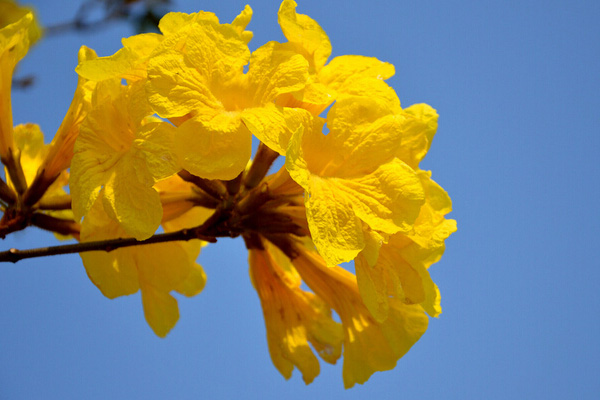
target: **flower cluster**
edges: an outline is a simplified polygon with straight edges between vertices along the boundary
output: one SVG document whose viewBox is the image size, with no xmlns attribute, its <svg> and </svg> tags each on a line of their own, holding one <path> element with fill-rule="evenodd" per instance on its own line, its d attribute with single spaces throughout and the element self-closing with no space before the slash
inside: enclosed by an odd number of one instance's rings
<svg viewBox="0 0 600 400">
<path fill-rule="evenodd" d="M 260 299 L 265 320 L 269 352 L 276 368 L 288 379 L 296 367 L 308 385 L 319 373 L 319 359 L 332 364 L 343 356 L 343 378 L 346 388 L 366 381 L 374 372 L 391 369 L 427 329 L 428 317 L 441 314 L 440 295 L 427 270 L 444 252 L 444 240 L 457 229 L 455 222 L 444 218 L 451 210 L 450 197 L 418 166 L 428 151 L 437 128 L 437 112 L 425 103 L 402 108 L 394 90 L 384 81 L 395 73 L 392 65 L 370 57 L 349 55 L 332 58 L 330 41 L 318 22 L 297 12 L 294 0 L 283 0 L 277 17 L 287 43 L 269 42 L 250 52 L 251 31 L 245 30 L 253 15 L 249 5 L 230 23 L 221 23 L 214 13 L 169 13 L 159 22 L 160 34 L 142 34 L 123 39 L 123 48 L 110 57 L 99 57 L 85 45 L 79 52 L 79 81 L 72 103 L 50 146 L 44 146 L 41 132 L 36 125 L 12 126 L 9 85 L 15 64 L 26 54 L 33 30 L 31 12 L 15 18 L 0 29 L 0 152 L 8 178 L 0 187 L 4 213 L 0 226 L 2 236 L 31 224 L 89 243 L 127 237 L 142 241 L 153 238 L 160 226 L 166 232 L 192 233 L 194 239 L 80 253 L 91 281 L 110 299 L 140 291 L 146 320 L 157 335 L 166 336 L 180 318 L 173 291 L 189 296 L 199 294 L 207 281 L 203 270 L 195 261 L 203 245 L 220 237 L 242 237 L 249 251 L 250 277 Z M 279 156 L 286 157 L 282 169 L 268 176 L 268 171 Z M 337 265 L 353 261 L 356 275 Z M 252 158 L 253 137 L 259 145 Z M 68 179 L 69 194 L 62 190 Z"/>
</svg>

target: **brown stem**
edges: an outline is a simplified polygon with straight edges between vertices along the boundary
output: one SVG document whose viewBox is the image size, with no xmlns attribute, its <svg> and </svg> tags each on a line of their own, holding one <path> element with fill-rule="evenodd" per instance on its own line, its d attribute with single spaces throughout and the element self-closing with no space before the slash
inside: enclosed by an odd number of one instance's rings
<svg viewBox="0 0 600 400">
<path fill-rule="evenodd" d="M 58 233 L 62 235 L 72 235 L 78 238 L 80 231 L 80 224 L 72 220 L 57 218 L 46 214 L 38 213 L 34 213 L 31 218 L 31 224 L 45 230 Z"/>
<path fill-rule="evenodd" d="M 215 180 L 211 180 L 203 178 L 193 175 L 189 172 L 185 170 L 181 170 L 178 174 L 182 179 L 188 182 L 192 183 L 205 192 L 211 196 L 219 200 L 223 199 L 227 194 L 227 190 L 225 186 L 221 181 Z"/>
<path fill-rule="evenodd" d="M 72 199 L 70 194 L 62 194 L 64 195 L 47 196 L 39 201 L 38 208 L 42 210 L 67 210 L 71 209 L 71 201 Z M 26 194 L 30 191 L 27 191 L 26 193 Z"/>
<path fill-rule="evenodd" d="M 17 200 L 17 196 L 13 189 L 9 187 L 5 181 L 1 179 L 0 180 L 0 199 L 7 203 L 8 204 L 14 204 Z"/>
<path fill-rule="evenodd" d="M 263 143 L 260 143 L 254 159 L 249 169 L 244 178 L 244 186 L 249 189 L 256 187 L 266 175 L 270 167 L 280 154 L 272 150 Z"/>
<path fill-rule="evenodd" d="M 5 165 L 12 183 L 14 186 L 18 194 L 23 194 L 27 188 L 27 184 L 22 167 L 20 161 L 20 152 L 17 151 L 16 156 L 12 149 L 9 149 L 7 158 L 2 158 L 1 162 Z"/>
<path fill-rule="evenodd" d="M 243 173 L 242 171 L 236 178 L 225 182 L 228 193 L 231 196 L 235 196 L 239 191 L 240 190 Z"/>
<path fill-rule="evenodd" d="M 120 238 L 116 239 L 92 242 L 86 242 L 66 245 L 47 247 L 25 250 L 21 251 L 13 248 L 7 251 L 0 252 L 0 262 L 10 262 L 15 263 L 23 259 L 56 255 L 69 254 L 93 251 L 104 251 L 109 252 L 119 248 L 144 245 L 176 241 L 186 241 L 194 239 L 199 239 L 214 243 L 216 242 L 216 238 L 211 236 L 205 236 L 202 232 L 202 226 L 194 229 L 184 229 L 179 231 L 168 233 L 155 235 L 143 241 L 138 241 L 134 238 Z"/>
</svg>

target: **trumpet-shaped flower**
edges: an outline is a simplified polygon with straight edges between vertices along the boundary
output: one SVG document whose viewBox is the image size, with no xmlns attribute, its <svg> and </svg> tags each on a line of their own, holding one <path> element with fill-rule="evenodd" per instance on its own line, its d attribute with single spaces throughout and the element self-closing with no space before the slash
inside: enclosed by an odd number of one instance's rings
<svg viewBox="0 0 600 400">
<path fill-rule="evenodd" d="M 164 122 L 159 122 L 146 118 L 153 113 L 146 101 L 142 84 L 122 86 L 118 81 L 110 80 L 98 85 L 94 93 L 95 104 L 80 128 L 80 132 L 76 142 L 71 169 L 71 192 L 73 196 L 73 210 L 77 219 L 83 218 L 99 198 L 104 204 L 104 209 L 109 216 L 120 224 L 127 234 L 141 240 L 148 238 L 156 231 L 162 218 L 162 209 L 158 193 L 152 187 L 156 181 L 164 179 L 178 171 L 171 149 L 174 126 Z"/>
<path fill-rule="evenodd" d="M 415 172 L 405 163 L 393 156 L 398 151 L 404 118 L 400 115 L 391 113 L 376 100 L 360 96 L 346 96 L 338 101 L 327 115 L 328 135 L 322 133 L 323 120 L 318 119 L 302 133 L 300 129 L 290 142 L 286 162 L 290 176 L 306 190 L 305 201 L 308 220 L 312 238 L 319 252 L 331 266 L 352 260 L 369 244 L 364 234 L 364 224 L 373 230 L 389 234 L 400 232 L 409 232 L 424 200 L 423 189 Z"/>
<path fill-rule="evenodd" d="M 266 325 L 268 345 L 273 363 L 285 378 L 289 379 L 295 366 L 302 372 L 304 383 L 309 384 L 320 372 L 319 363 L 309 344 L 313 346 L 323 360 L 334 364 L 341 354 L 343 335 L 342 327 L 332 319 L 330 308 L 317 296 L 300 288 L 301 282 L 300 278 L 291 265 L 289 261 L 278 249 L 266 242 L 266 249 L 251 249 L 249 258 L 250 268 L 250 276 L 260 298 Z"/>
<path fill-rule="evenodd" d="M 12 156 L 9 149 L 14 148 L 13 135 L 13 123 L 11 103 L 11 94 L 12 76 L 16 65 L 26 54 L 30 45 L 30 35 L 29 30 L 34 22 L 34 18 L 32 13 L 28 12 L 15 21 L 11 19 L 4 21 L 7 25 L 0 25 L 0 156 L 3 161 Z"/>
<path fill-rule="evenodd" d="M 304 282 L 329 306 L 337 312 L 344 328 L 343 375 L 344 384 L 346 388 L 366 382 L 374 372 L 393 369 L 397 361 L 416 343 L 427 328 L 428 318 L 419 305 L 410 305 L 391 299 L 387 320 L 380 322 L 376 321 L 362 302 L 355 276 L 341 267 L 328 267 L 318 255 L 299 246 L 300 255 L 291 261 Z"/>
<path fill-rule="evenodd" d="M 196 175 L 207 178 L 232 179 L 244 169 L 250 157 L 252 134 L 277 152 L 284 153 L 291 133 L 287 125 L 285 109 L 274 104 L 275 99 L 282 94 L 299 90 L 304 87 L 307 77 L 307 62 L 302 56 L 286 50 L 274 42 L 268 43 L 250 54 L 239 25 L 221 24 L 205 19 L 200 19 L 181 28 L 164 40 L 155 50 L 148 64 L 148 76 L 147 91 L 154 110 L 162 117 L 174 119 L 179 125 L 175 141 L 175 151 L 183 168 Z M 250 62 L 248 72 L 244 74 L 243 67 Z M 245 24 L 250 19 L 248 15 L 242 19 Z"/>
</svg>

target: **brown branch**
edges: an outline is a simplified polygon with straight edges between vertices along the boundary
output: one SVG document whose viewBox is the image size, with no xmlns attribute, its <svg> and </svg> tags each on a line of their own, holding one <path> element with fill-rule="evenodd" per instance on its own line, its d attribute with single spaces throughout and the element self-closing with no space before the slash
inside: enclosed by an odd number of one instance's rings
<svg viewBox="0 0 600 400">
<path fill-rule="evenodd" d="M 203 226 L 191 229 L 184 229 L 179 231 L 155 235 L 143 241 L 139 241 L 134 238 L 122 238 L 100 241 L 88 242 L 39 248 L 26 250 L 20 250 L 13 248 L 7 251 L 0 252 L 0 262 L 10 262 L 15 263 L 23 259 L 85 252 L 94 251 L 104 251 L 109 252 L 120 248 L 176 241 L 188 241 L 194 239 L 200 239 L 208 242 L 215 243 L 217 238 L 211 236 L 207 236 L 201 233 Z"/>
</svg>

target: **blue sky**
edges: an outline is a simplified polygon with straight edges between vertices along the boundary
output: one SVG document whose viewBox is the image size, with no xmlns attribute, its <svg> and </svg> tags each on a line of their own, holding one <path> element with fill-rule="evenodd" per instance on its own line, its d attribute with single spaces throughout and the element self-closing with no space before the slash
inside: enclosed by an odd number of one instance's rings
<svg viewBox="0 0 600 400">
<path fill-rule="evenodd" d="M 206 289 L 198 297 L 179 299 L 181 320 L 165 340 L 157 338 L 145 323 L 139 294 L 109 301 L 91 284 L 77 255 L 23 261 L 0 265 L 0 399 L 256 398 L 438 399 L 573 398 L 588 399 L 600 397 L 600 323 L 599 200 L 600 106 L 600 1 L 367 1 L 363 2 L 298 0 L 298 11 L 316 19 L 329 34 L 334 56 L 348 54 L 373 56 L 396 65 L 396 76 L 388 81 L 396 90 L 404 106 L 425 101 L 440 112 L 439 132 L 421 168 L 433 170 L 433 178 L 451 194 L 459 230 L 449 239 L 443 260 L 429 270 L 441 290 L 443 314 L 430 322 L 429 330 L 394 370 L 375 374 L 366 384 L 344 392 L 340 366 L 321 365 L 321 375 L 307 388 L 297 370 L 290 381 L 285 381 L 270 363 L 259 300 L 248 279 L 247 253 L 241 240 L 221 240 L 203 251 L 199 259 L 209 277 Z M 49 141 L 66 112 L 76 85 L 76 51 L 83 43 L 105 56 L 117 51 L 121 37 L 133 34 L 129 25 L 117 23 L 93 34 L 65 35 L 42 40 L 20 64 L 18 75 L 35 74 L 36 82 L 30 90 L 13 92 L 14 123 L 34 122 L 40 124 Z M 252 49 L 270 40 L 283 40 L 276 18 L 279 1 L 251 1 L 254 12 Z M 242 1 L 175 1 L 174 10 L 192 12 L 201 9 L 216 12 L 222 21 L 231 21 L 246 3 Z M 38 10 L 43 24 L 53 24 L 71 18 L 79 3 L 30 1 Z M 5 238 L 1 248 L 29 248 L 57 243 L 50 234 L 33 229 Z"/>
</svg>

